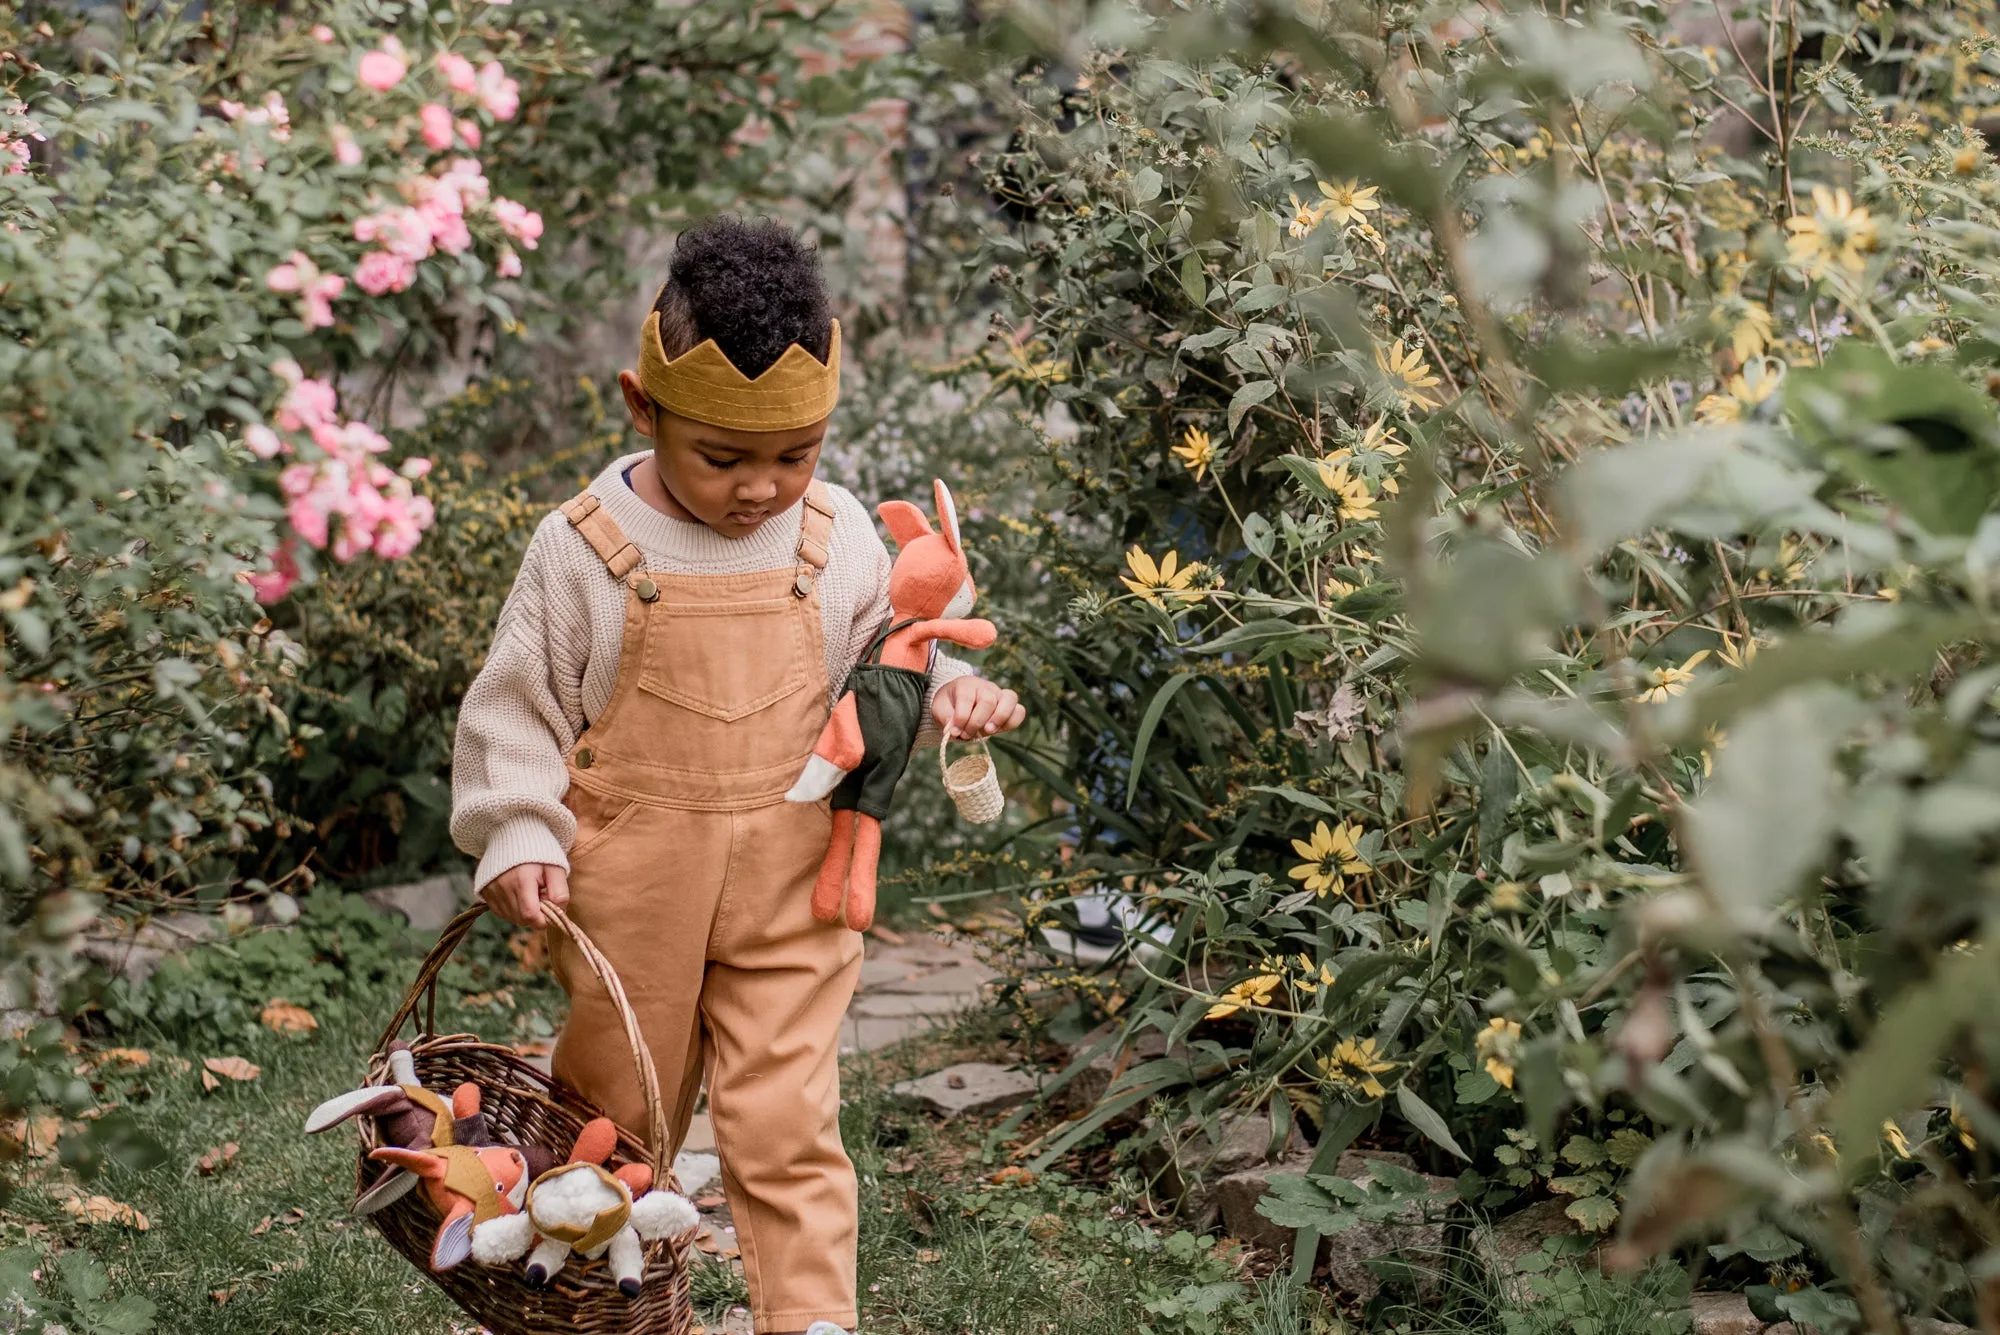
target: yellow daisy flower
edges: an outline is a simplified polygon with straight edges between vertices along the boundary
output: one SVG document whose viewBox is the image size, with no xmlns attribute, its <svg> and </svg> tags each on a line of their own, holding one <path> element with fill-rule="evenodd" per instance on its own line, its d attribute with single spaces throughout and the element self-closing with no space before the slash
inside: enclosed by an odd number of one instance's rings
<svg viewBox="0 0 2000 1335">
<path fill-rule="evenodd" d="M 1302 238 L 1310 234 L 1321 218 L 1319 210 L 1313 205 L 1301 202 L 1295 193 L 1290 193 L 1289 197 L 1293 210 L 1293 214 L 1287 225 L 1288 233 L 1295 238 Z"/>
<path fill-rule="evenodd" d="M 1509 1090 L 1514 1087 L 1515 1070 L 1513 1060 L 1518 1048 L 1521 1032 L 1520 1023 L 1494 1016 L 1476 1037 L 1476 1051 L 1483 1061 L 1486 1072 L 1498 1083 Z"/>
<path fill-rule="evenodd" d="M 1331 1054 L 1319 1060 L 1318 1067 L 1322 1075 L 1329 1083 L 1352 1094 L 1359 1093 L 1376 1100 L 1384 1097 L 1386 1090 L 1374 1076 L 1394 1069 L 1394 1063 L 1382 1060 L 1375 1039 L 1347 1039 L 1340 1040 Z"/>
<path fill-rule="evenodd" d="M 1726 384 L 1722 393 L 1705 396 L 1696 406 L 1697 420 L 1710 424 L 1740 421 L 1748 410 L 1772 396 L 1783 377 L 1783 371 L 1767 358 L 1748 362 L 1743 373 L 1733 377 Z"/>
<path fill-rule="evenodd" d="M 1172 448 L 1171 452 L 1182 458 L 1185 468 L 1192 473 L 1198 482 L 1202 480 L 1214 461 L 1217 452 L 1209 434 L 1200 428 L 1191 426 L 1185 429 L 1182 444 Z"/>
<path fill-rule="evenodd" d="M 1329 217 L 1337 224 L 1366 223 L 1365 214 L 1382 208 L 1377 196 L 1380 188 L 1374 186 L 1360 187 L 1358 181 L 1349 179 L 1336 185 L 1325 181 L 1317 181 L 1317 187 L 1326 201 L 1320 208 L 1322 217 Z"/>
<path fill-rule="evenodd" d="M 1398 338 L 1386 353 L 1379 345 L 1375 350 L 1375 357 L 1382 373 L 1391 380 L 1399 401 L 1406 410 L 1414 407 L 1436 408 L 1436 400 L 1420 392 L 1438 385 L 1440 380 L 1427 365 L 1420 350 L 1406 347 L 1404 340 Z"/>
<path fill-rule="evenodd" d="M 1164 596 L 1188 601 L 1198 596 L 1190 592 L 1190 583 L 1201 569 L 1200 563 L 1191 563 L 1184 567 L 1178 567 L 1178 551 L 1170 551 L 1156 564 L 1152 557 L 1135 545 L 1127 554 L 1127 565 L 1132 577 L 1120 577 L 1121 582 L 1133 593 L 1163 611 L 1169 610 Z"/>
<path fill-rule="evenodd" d="M 1383 455 L 1393 458 L 1398 458 L 1408 453 L 1408 446 L 1399 440 L 1393 428 L 1388 425 L 1386 416 L 1378 419 L 1366 428 L 1357 444 L 1359 450 Z"/>
<path fill-rule="evenodd" d="M 1962 1111 L 1955 1095 L 1951 1102 L 1949 1116 L 1951 1125 L 1964 1148 L 1968 1150 L 1975 1149 L 1977 1143 L 1970 1121 Z"/>
<path fill-rule="evenodd" d="M 1291 840 L 1292 846 L 1298 855 L 1306 860 L 1290 869 L 1288 876 L 1321 898 L 1329 892 L 1345 894 L 1344 875 L 1365 876 L 1372 870 L 1358 852 L 1358 841 L 1363 831 L 1359 826 L 1344 821 L 1331 829 L 1324 820 L 1318 822 L 1310 840 Z"/>
<path fill-rule="evenodd" d="M 1736 296 L 1723 303 L 1723 313 L 1729 321 L 1729 336 L 1732 349 L 1739 363 L 1747 363 L 1754 357 L 1761 355 L 1771 342 L 1773 333 L 1773 319 L 1769 310 L 1762 304 Z"/>
<path fill-rule="evenodd" d="M 1320 963 L 1316 969 L 1308 955 L 1301 953 L 1298 957 L 1300 974 L 1293 982 L 1300 990 L 1309 994 L 1316 993 L 1321 986 L 1331 986 L 1336 980 L 1336 975 L 1330 964 Z"/>
<path fill-rule="evenodd" d="M 1332 495 L 1335 502 L 1337 517 L 1346 522 L 1362 522 L 1376 519 L 1380 517 L 1365 479 L 1350 473 L 1347 462 L 1330 458 L 1318 461 L 1317 470 L 1319 481 Z"/>
<path fill-rule="evenodd" d="M 1740 649 L 1735 643 L 1727 643 L 1717 651 L 1718 660 L 1729 667 L 1740 671 L 1750 666 L 1757 656 L 1763 642 L 1753 637 L 1742 638 Z"/>
<path fill-rule="evenodd" d="M 1885 1120 L 1882 1125 L 1882 1135 L 1898 1156 L 1907 1160 L 1912 1157 L 1906 1136 L 1893 1120 Z"/>
<path fill-rule="evenodd" d="M 1209 1019 L 1221 1018 L 1235 1013 L 1269 1005 L 1274 992 L 1283 981 L 1281 976 L 1274 974 L 1260 974 L 1238 983 L 1226 991 L 1219 1000 L 1208 1009 L 1204 1018 Z"/>
<path fill-rule="evenodd" d="M 1323 587 L 1324 598 L 1329 602 L 1337 602 L 1356 592 L 1357 586 L 1342 580 L 1337 577 L 1329 577 Z"/>
<path fill-rule="evenodd" d="M 1789 258 L 1804 269 L 1808 277 L 1818 279 L 1837 267 L 1858 274 L 1866 265 L 1866 255 L 1880 247 L 1879 227 L 1866 208 L 1854 205 L 1846 189 L 1832 190 L 1816 185 L 1811 192 L 1814 208 L 1811 214 L 1796 214 L 1785 222 L 1792 235 L 1787 241 Z"/>
<path fill-rule="evenodd" d="M 1707 657 L 1710 651 L 1701 650 L 1687 658 L 1681 665 L 1650 669 L 1643 675 L 1647 687 L 1639 697 L 1641 702 L 1655 702 L 1683 694 L 1694 678 L 1692 669 Z"/>
</svg>

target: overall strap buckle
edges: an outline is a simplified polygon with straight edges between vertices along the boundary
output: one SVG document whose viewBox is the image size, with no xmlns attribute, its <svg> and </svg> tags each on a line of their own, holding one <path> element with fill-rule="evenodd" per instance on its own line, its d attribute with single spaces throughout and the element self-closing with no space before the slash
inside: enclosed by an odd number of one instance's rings
<svg viewBox="0 0 2000 1335">
<path fill-rule="evenodd" d="M 800 567 L 794 587 L 795 594 L 802 598 L 811 593 L 816 574 L 824 569 L 829 559 L 834 513 L 831 496 L 825 482 L 815 479 L 804 496 L 800 539 L 797 553 Z"/>
<path fill-rule="evenodd" d="M 643 558 L 638 548 L 628 540 L 616 523 L 603 509 L 600 498 L 587 491 L 560 505 L 561 512 L 604 563 L 613 578 L 621 582 L 640 565 Z"/>
</svg>

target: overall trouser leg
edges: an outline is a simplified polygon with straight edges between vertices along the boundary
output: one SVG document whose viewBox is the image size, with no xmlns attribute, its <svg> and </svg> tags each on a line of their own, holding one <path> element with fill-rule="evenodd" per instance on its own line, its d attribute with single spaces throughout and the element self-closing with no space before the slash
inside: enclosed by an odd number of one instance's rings
<svg viewBox="0 0 2000 1335">
<path fill-rule="evenodd" d="M 841 1143 L 838 1050 L 842 1023 L 859 977 L 862 949 L 859 935 L 812 918 L 809 893 L 828 839 L 830 815 L 823 807 L 780 804 L 735 814 L 730 865 L 715 923 L 701 1003 L 709 1047 L 709 1105 L 758 1332 L 798 1330 L 819 1319 L 850 1329 L 856 1325 L 857 1191 L 854 1169 Z"/>
</svg>

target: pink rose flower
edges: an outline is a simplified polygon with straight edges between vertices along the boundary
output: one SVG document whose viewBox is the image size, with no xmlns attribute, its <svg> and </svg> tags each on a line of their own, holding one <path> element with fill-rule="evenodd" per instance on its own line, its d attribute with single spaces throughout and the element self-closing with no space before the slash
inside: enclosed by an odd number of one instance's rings
<svg viewBox="0 0 2000 1335">
<path fill-rule="evenodd" d="M 324 24 L 315 24 L 311 30 L 311 35 L 317 41 L 323 44 L 331 43 L 335 40 L 336 34 L 332 28 Z"/>
<path fill-rule="evenodd" d="M 301 252 L 294 251 L 288 261 L 273 267 L 267 272 L 266 281 L 268 289 L 278 292 L 297 292 L 303 286 L 306 273 L 317 276 L 317 270 Z"/>
<path fill-rule="evenodd" d="M 294 558 L 294 543 L 289 538 L 282 541 L 276 551 L 270 554 L 272 570 L 243 576 L 258 602 L 267 605 L 279 601 L 297 585 L 301 573 Z"/>
<path fill-rule="evenodd" d="M 339 275 L 322 275 L 302 292 L 301 317 L 308 328 L 330 327 L 335 323 L 330 303 L 345 290 L 347 280 Z"/>
<path fill-rule="evenodd" d="M 271 459 L 286 449 L 285 442 L 268 426 L 261 424 L 253 424 L 244 431 L 245 444 L 258 459 Z"/>
<path fill-rule="evenodd" d="M 354 274 L 355 283 L 371 296 L 381 296 L 390 292 L 405 291 L 415 279 L 415 264 L 393 253 L 377 250 L 363 256 Z"/>
<path fill-rule="evenodd" d="M 504 69 L 498 61 L 487 61 L 478 71 L 477 95 L 484 109 L 498 120 L 507 122 L 516 114 L 519 104 L 519 90 L 517 82 L 505 75 Z"/>
<path fill-rule="evenodd" d="M 545 227 L 541 215 L 510 199 L 496 198 L 493 202 L 492 212 L 503 231 L 521 243 L 525 249 L 534 250 Z"/>
<path fill-rule="evenodd" d="M 523 270 L 522 262 L 518 254 L 510 248 L 503 248 L 498 255 L 497 266 L 497 274 L 503 278 L 512 278 L 520 276 Z"/>
<path fill-rule="evenodd" d="M 431 102 L 424 105 L 419 112 L 422 137 L 427 146 L 436 151 L 442 151 L 451 147 L 453 140 L 453 119 L 448 109 L 440 103 Z"/>
<path fill-rule="evenodd" d="M 433 464 L 432 460 L 426 457 L 414 456 L 404 460 L 398 470 L 401 476 L 407 479 L 419 479 L 425 476 L 432 470 Z"/>
<path fill-rule="evenodd" d="M 342 166 L 358 166 L 363 160 L 363 151 L 351 133 L 344 125 L 333 125 L 329 132 L 334 148 L 335 159 Z"/>
<path fill-rule="evenodd" d="M 221 99 L 218 104 L 221 114 L 227 119 L 233 121 L 239 119 L 244 115 L 246 108 L 244 104 L 226 99 Z"/>
<path fill-rule="evenodd" d="M 460 254 L 472 245 L 472 237 L 461 212 L 455 206 L 459 202 L 455 194 L 441 191 L 418 208 L 430 229 L 433 243 L 439 251 L 449 254 Z"/>
<path fill-rule="evenodd" d="M 287 360 L 274 365 L 273 369 L 290 382 L 290 387 L 278 409 L 278 426 L 285 431 L 309 430 L 337 419 L 337 394 L 328 381 L 303 376 L 296 364 Z"/>
<path fill-rule="evenodd" d="M 377 92 L 385 92 L 399 84 L 408 70 L 407 57 L 399 40 L 392 36 L 384 39 L 380 47 L 363 55 L 359 63 L 358 78 L 363 85 Z"/>
<path fill-rule="evenodd" d="M 436 59 L 437 66 L 452 91 L 462 94 L 472 94 L 478 89 L 478 78 L 473 65 L 468 59 L 453 52 L 440 52 Z"/>
<path fill-rule="evenodd" d="M 378 243 L 395 255 L 412 263 L 422 260 L 430 254 L 432 246 L 430 229 L 423 215 L 411 207 L 393 207 L 355 220 L 354 239 L 364 243 Z"/>
<path fill-rule="evenodd" d="M 469 147 L 476 150 L 480 147 L 482 139 L 482 133 L 477 123 L 469 119 L 462 118 L 456 121 L 455 127 L 459 137 Z"/>
</svg>

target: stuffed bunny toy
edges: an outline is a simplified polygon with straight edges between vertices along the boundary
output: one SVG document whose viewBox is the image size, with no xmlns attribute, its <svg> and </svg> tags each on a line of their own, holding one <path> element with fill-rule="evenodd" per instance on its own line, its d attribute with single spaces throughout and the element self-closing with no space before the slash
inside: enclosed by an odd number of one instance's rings
<svg viewBox="0 0 2000 1335">
<path fill-rule="evenodd" d="M 468 1081 L 455 1088 L 450 1104 L 420 1084 L 409 1045 L 399 1039 L 389 1046 L 389 1067 L 394 1083 L 360 1088 L 325 1101 L 310 1114 L 304 1127 L 308 1134 L 319 1133 L 359 1115 L 375 1117 L 377 1139 L 385 1146 L 417 1150 L 453 1145 L 481 1148 L 499 1144 L 487 1127 L 477 1086 Z M 366 1214 L 380 1210 L 417 1187 L 421 1179 L 399 1167 L 393 1167 L 353 1204 L 353 1213 Z M 519 1146 L 532 1176 L 553 1166 L 556 1156 L 543 1146 Z"/>
<path fill-rule="evenodd" d="M 990 620 L 964 619 L 976 600 L 951 494 L 942 480 L 933 483 L 940 528 L 935 531 L 917 505 L 902 501 L 883 502 L 877 511 L 899 548 L 890 576 L 890 618 L 852 674 L 807 764 L 786 799 L 797 803 L 815 802 L 831 794 L 834 822 L 830 846 L 813 891 L 812 912 L 817 920 L 866 931 L 873 919 L 881 826 L 920 729 L 932 658 L 939 640 L 979 649 L 990 647 L 998 633 Z"/>
<path fill-rule="evenodd" d="M 486 1265 L 506 1264 L 528 1255 L 527 1280 L 543 1286 L 561 1270 L 572 1253 L 590 1260 L 606 1255 L 621 1292 L 632 1298 L 640 1292 L 644 1268 L 643 1242 L 673 1236 L 697 1226 L 699 1213 L 684 1197 L 670 1191 L 650 1190 L 653 1170 L 642 1164 L 627 1164 L 612 1172 L 602 1166 L 616 1145 L 616 1128 L 609 1119 L 597 1118 L 580 1131 L 568 1162 L 537 1177 L 527 1190 L 523 1213 L 493 1217 L 472 1231 L 473 1256 Z"/>
<path fill-rule="evenodd" d="M 385 1146 L 371 1151 L 369 1157 L 407 1172 L 419 1182 L 442 1219 L 431 1251 L 430 1264 L 434 1273 L 448 1270 L 472 1255 L 476 1230 L 496 1219 L 517 1215 L 524 1207 L 531 1182 L 527 1160 L 520 1149 L 510 1146 L 473 1147 L 447 1144 L 424 1151 Z"/>
</svg>

